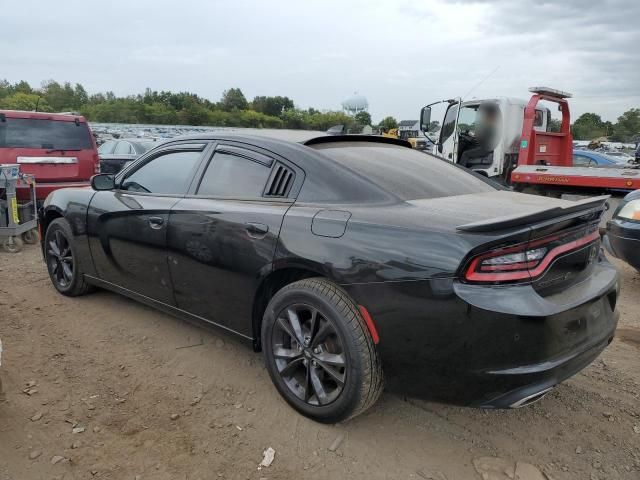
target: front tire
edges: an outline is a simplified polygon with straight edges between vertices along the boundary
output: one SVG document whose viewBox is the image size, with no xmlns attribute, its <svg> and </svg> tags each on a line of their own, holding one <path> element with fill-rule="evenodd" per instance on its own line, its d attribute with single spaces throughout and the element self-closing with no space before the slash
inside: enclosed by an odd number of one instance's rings
<svg viewBox="0 0 640 480">
<path fill-rule="evenodd" d="M 71 228 L 66 219 L 58 218 L 51 222 L 46 232 L 44 246 L 46 263 L 50 278 L 55 288 L 62 294 L 68 296 L 78 296 L 83 295 L 89 292 L 91 287 L 85 280 L 78 259 L 78 254 Z"/>
<path fill-rule="evenodd" d="M 344 290 L 335 284 L 323 278 L 311 278 L 292 283 L 276 293 L 269 303 L 263 318 L 261 337 L 266 366 L 273 382 L 279 392 L 294 409 L 306 416 L 323 423 L 335 423 L 358 415 L 373 405 L 381 394 L 383 386 L 383 378 L 380 360 L 376 347 L 357 306 Z"/>
</svg>

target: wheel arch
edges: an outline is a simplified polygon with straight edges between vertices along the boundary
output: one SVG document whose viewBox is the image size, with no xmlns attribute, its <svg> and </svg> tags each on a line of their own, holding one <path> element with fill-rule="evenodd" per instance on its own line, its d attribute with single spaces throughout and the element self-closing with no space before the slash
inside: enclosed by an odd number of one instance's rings
<svg viewBox="0 0 640 480">
<path fill-rule="evenodd" d="M 48 206 L 44 211 L 40 221 L 41 223 L 41 231 L 43 239 L 45 234 L 48 227 L 53 220 L 57 218 L 64 218 L 64 213 L 60 208 L 56 206 Z"/>
<path fill-rule="evenodd" d="M 269 302 L 277 292 L 286 286 L 292 283 L 306 278 L 319 277 L 327 277 L 321 266 L 313 263 L 301 263 L 284 264 L 273 270 L 263 278 L 261 280 L 255 294 L 252 309 L 252 321 L 253 347 L 255 351 L 261 351 L 261 332 L 263 315 Z"/>
</svg>

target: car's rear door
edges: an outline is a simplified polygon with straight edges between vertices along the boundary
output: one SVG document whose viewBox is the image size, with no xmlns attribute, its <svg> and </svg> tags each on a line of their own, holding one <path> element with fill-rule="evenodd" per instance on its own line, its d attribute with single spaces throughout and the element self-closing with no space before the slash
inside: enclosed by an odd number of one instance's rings
<svg viewBox="0 0 640 480">
<path fill-rule="evenodd" d="M 170 209 L 187 193 L 207 146 L 205 142 L 176 143 L 156 150 L 119 176 L 116 181 L 117 187 L 115 191 L 99 191 L 93 196 L 88 210 L 87 227 L 92 257 L 99 278 L 123 288 L 169 305 L 175 305 L 167 261 L 167 230 Z"/>
<path fill-rule="evenodd" d="M 202 167 L 202 176 L 190 195 L 180 201 L 171 209 L 168 234 L 169 264 L 178 307 L 202 318 L 248 337 L 252 337 L 251 324 L 252 305 L 259 279 L 271 271 L 273 258 L 283 218 L 293 201 L 292 194 L 304 175 L 285 161 L 258 148 L 226 142 L 218 144 L 213 155 Z"/>
</svg>

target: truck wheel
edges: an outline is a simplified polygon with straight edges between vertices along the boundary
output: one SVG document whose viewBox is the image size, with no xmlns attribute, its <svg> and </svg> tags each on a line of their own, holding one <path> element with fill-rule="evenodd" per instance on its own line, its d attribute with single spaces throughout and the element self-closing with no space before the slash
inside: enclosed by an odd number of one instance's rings
<svg viewBox="0 0 640 480">
<path fill-rule="evenodd" d="M 3 240 L 3 248 L 5 252 L 10 253 L 17 253 L 23 250 L 23 241 L 18 237 L 14 236 L 10 236 Z"/>
<path fill-rule="evenodd" d="M 261 336 L 265 362 L 272 380 L 278 391 L 293 408 L 304 415 L 323 423 L 335 423 L 358 415 L 375 403 L 383 389 L 383 378 L 381 365 L 377 349 L 357 306 L 339 286 L 323 278 L 311 278 L 292 283 L 277 292 L 268 304 L 263 320 Z"/>
<path fill-rule="evenodd" d="M 37 244 L 41 238 L 37 229 L 33 229 L 27 231 L 22 234 L 22 240 L 27 244 Z"/>
<path fill-rule="evenodd" d="M 64 295 L 69 296 L 78 296 L 88 293 L 91 287 L 85 280 L 78 259 L 77 250 L 74 241 L 73 233 L 69 224 L 64 218 L 57 218 L 51 222 L 46 232 L 44 246 L 45 259 L 50 278 L 55 288 Z"/>
</svg>

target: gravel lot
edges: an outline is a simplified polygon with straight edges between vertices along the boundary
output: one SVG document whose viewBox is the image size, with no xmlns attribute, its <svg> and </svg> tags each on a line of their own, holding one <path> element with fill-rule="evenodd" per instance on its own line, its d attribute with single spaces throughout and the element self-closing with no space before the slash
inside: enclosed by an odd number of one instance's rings
<svg viewBox="0 0 640 480">
<path fill-rule="evenodd" d="M 537 404 L 516 411 L 485 411 L 448 406 L 384 394 L 375 408 L 346 424 L 331 426 L 317 424 L 296 414 L 279 398 L 262 365 L 262 357 L 228 337 L 190 325 L 119 296 L 104 291 L 72 300 L 56 293 L 49 281 L 37 247 L 32 246 L 15 255 L 0 253 L 0 334 L 5 350 L 1 367 L 6 400 L 0 404 L 0 480 L 61 479 L 309 479 L 508 479 L 517 476 L 522 479 L 640 479 L 640 275 L 618 261 L 624 281 L 620 302 L 621 320 L 615 341 L 598 360 Z M 258 470 L 264 450 L 271 446 L 276 452 L 272 466 Z"/>
</svg>

